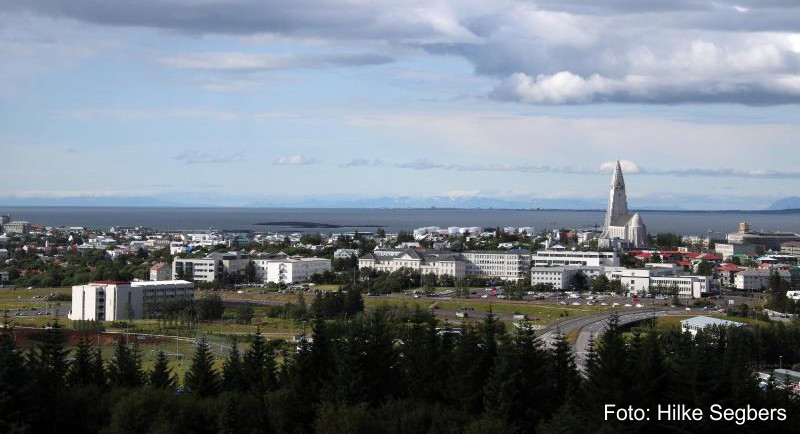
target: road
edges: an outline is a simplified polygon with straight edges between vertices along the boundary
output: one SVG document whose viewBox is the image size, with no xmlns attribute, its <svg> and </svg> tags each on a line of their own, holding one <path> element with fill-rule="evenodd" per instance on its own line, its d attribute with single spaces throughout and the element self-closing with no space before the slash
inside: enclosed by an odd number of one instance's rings
<svg viewBox="0 0 800 434">
<path fill-rule="evenodd" d="M 606 329 L 609 319 L 614 311 L 600 313 L 561 322 L 544 329 L 540 335 L 540 339 L 548 346 L 554 343 L 555 339 L 560 332 L 567 335 L 577 331 L 578 335 L 573 346 L 576 363 L 581 371 L 585 369 L 585 360 L 591 339 L 600 336 Z M 638 309 L 618 312 L 620 326 L 660 316 L 669 315 L 669 310 L 645 310 Z"/>
</svg>

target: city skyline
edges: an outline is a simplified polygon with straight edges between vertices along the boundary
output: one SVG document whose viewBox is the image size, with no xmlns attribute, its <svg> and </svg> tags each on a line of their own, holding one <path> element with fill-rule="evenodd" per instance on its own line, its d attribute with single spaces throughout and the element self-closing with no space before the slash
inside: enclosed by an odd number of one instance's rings
<svg viewBox="0 0 800 434">
<path fill-rule="evenodd" d="M 192 8 L 182 1 L 115 2 L 109 5 L 36 0 L 23 3 L 0 1 L 0 51 L 4 59 L 0 72 L 0 147 L 7 165 L 0 176 L 0 205 L 59 204 L 285 206 L 449 206 L 478 206 L 603 208 L 613 162 L 621 158 L 630 190 L 630 208 L 711 209 L 765 209 L 783 198 L 797 196 L 800 174 L 795 142 L 800 130 L 800 7 L 790 2 L 713 3 L 690 0 L 668 4 L 604 1 L 587 6 L 579 2 L 344 2 L 206 2 Z"/>
</svg>

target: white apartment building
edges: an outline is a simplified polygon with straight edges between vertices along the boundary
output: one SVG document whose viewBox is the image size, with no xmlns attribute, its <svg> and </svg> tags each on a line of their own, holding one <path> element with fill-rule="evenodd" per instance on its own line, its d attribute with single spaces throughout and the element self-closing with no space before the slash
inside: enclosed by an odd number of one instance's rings
<svg viewBox="0 0 800 434">
<path fill-rule="evenodd" d="M 747 269 L 735 274 L 734 279 L 735 287 L 740 290 L 757 291 L 768 290 L 770 282 L 769 281 L 772 274 L 776 271 L 783 281 L 791 284 L 791 273 L 787 270 L 780 269 L 776 270 L 772 268 L 765 268 L 763 269 Z"/>
<path fill-rule="evenodd" d="M 575 276 L 580 269 L 578 266 L 563 266 L 559 267 L 531 267 L 531 285 L 544 284 L 548 284 L 552 285 L 554 289 L 561 290 L 569 289 L 575 280 Z"/>
<path fill-rule="evenodd" d="M 249 261 L 246 255 L 236 252 L 229 252 L 225 253 L 212 253 L 203 258 L 175 258 L 172 264 L 172 278 L 177 279 L 180 277 L 197 282 L 210 282 L 223 279 L 225 275 L 243 273 Z"/>
<path fill-rule="evenodd" d="M 468 251 L 459 253 L 446 251 L 420 251 L 413 249 L 393 249 L 389 250 L 377 249 L 372 253 L 362 256 L 359 260 L 359 268 L 370 268 L 380 271 L 393 272 L 405 267 L 418 271 L 422 274 L 432 273 L 438 276 L 447 275 L 457 278 L 468 276 L 477 276 L 515 281 L 523 277 L 529 271 L 530 253 L 526 250 L 521 249 L 505 251 Z"/>
<path fill-rule="evenodd" d="M 565 266 L 571 265 L 582 266 L 595 266 L 620 267 L 620 260 L 616 252 L 594 251 L 571 251 L 563 249 L 551 249 L 534 252 L 531 256 L 532 267 Z"/>
<path fill-rule="evenodd" d="M 629 269 L 622 267 L 585 266 L 559 266 L 555 267 L 531 267 L 531 284 L 534 285 L 538 283 L 551 284 L 558 290 L 564 290 L 571 289 L 577 273 L 582 271 L 590 280 L 603 274 L 610 280 L 618 280 L 629 293 L 642 294 L 653 293 L 677 287 L 679 298 L 699 298 L 702 293 L 709 292 L 711 282 L 708 276 L 676 275 L 675 267 L 650 267 L 642 269 Z"/>
<path fill-rule="evenodd" d="M 652 293 L 662 290 L 668 290 L 674 288 L 678 288 L 678 297 L 683 298 L 700 298 L 702 293 L 710 292 L 710 278 L 707 276 L 701 276 L 688 275 L 684 276 L 655 276 L 650 278 L 650 287 L 649 291 Z"/>
<path fill-rule="evenodd" d="M 394 272 L 406 267 L 424 274 L 434 273 L 437 277 L 447 275 L 457 278 L 465 277 L 466 263 L 453 252 L 429 251 L 420 251 L 409 249 L 404 251 L 376 249 L 373 253 L 367 254 L 359 258 L 359 268 L 370 268 L 377 271 Z"/>
<path fill-rule="evenodd" d="M 284 258 L 257 259 L 253 259 L 256 270 L 256 278 L 265 283 L 280 283 L 289 284 L 307 281 L 312 274 L 320 274 L 331 269 L 331 260 L 324 258 L 282 257 Z"/>
<path fill-rule="evenodd" d="M 11 221 L 3 224 L 3 230 L 8 234 L 28 234 L 30 230 L 30 223 L 25 221 Z"/>
<path fill-rule="evenodd" d="M 140 318 L 144 317 L 146 306 L 152 303 L 154 304 L 177 300 L 193 300 L 195 291 L 193 282 L 181 280 L 155 282 L 130 282 L 104 281 L 93 282 L 86 285 L 73 286 L 71 308 L 67 318 L 74 320 L 84 320 L 113 321 Z"/>
<path fill-rule="evenodd" d="M 525 276 L 530 269 L 531 255 L 529 251 L 524 249 L 515 249 L 504 251 L 467 251 L 463 252 L 458 255 L 465 263 L 465 274 L 471 276 L 477 276 L 495 278 L 511 281 L 516 281 Z"/>
</svg>

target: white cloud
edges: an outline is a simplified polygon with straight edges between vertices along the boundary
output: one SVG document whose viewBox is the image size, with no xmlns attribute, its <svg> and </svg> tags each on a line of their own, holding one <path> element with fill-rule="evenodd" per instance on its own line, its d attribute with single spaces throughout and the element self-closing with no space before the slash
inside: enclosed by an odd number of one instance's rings
<svg viewBox="0 0 800 434">
<path fill-rule="evenodd" d="M 627 160 L 620 160 L 620 164 L 624 173 L 638 173 L 640 170 L 637 164 L 631 161 Z M 600 171 L 609 172 L 615 170 L 616 166 L 616 161 L 609 161 L 601 164 L 600 167 Z"/>
<path fill-rule="evenodd" d="M 273 164 L 278 165 L 296 166 L 297 165 L 308 165 L 315 164 L 320 161 L 316 158 L 298 155 L 283 155 L 274 160 Z"/>
</svg>

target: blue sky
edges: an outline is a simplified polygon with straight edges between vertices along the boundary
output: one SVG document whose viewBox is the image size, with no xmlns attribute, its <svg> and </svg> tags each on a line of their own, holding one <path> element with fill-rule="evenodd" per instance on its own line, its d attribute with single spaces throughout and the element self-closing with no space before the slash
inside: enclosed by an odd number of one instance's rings
<svg viewBox="0 0 800 434">
<path fill-rule="evenodd" d="M 587 5 L 580 1 L 332 1 L 180 0 L 0 1 L 0 146 L 5 164 L 0 172 L 0 202 L 143 198 L 183 204 L 276 205 L 324 199 L 330 204 L 384 197 L 492 198 L 535 206 L 548 200 L 604 202 L 610 177 L 608 162 L 623 158 L 632 205 L 704 209 L 766 207 L 779 198 L 798 195 L 800 172 L 797 148 L 800 129 L 800 7 L 795 1 L 721 3 L 687 0 L 673 2 L 602 0 Z"/>
</svg>

